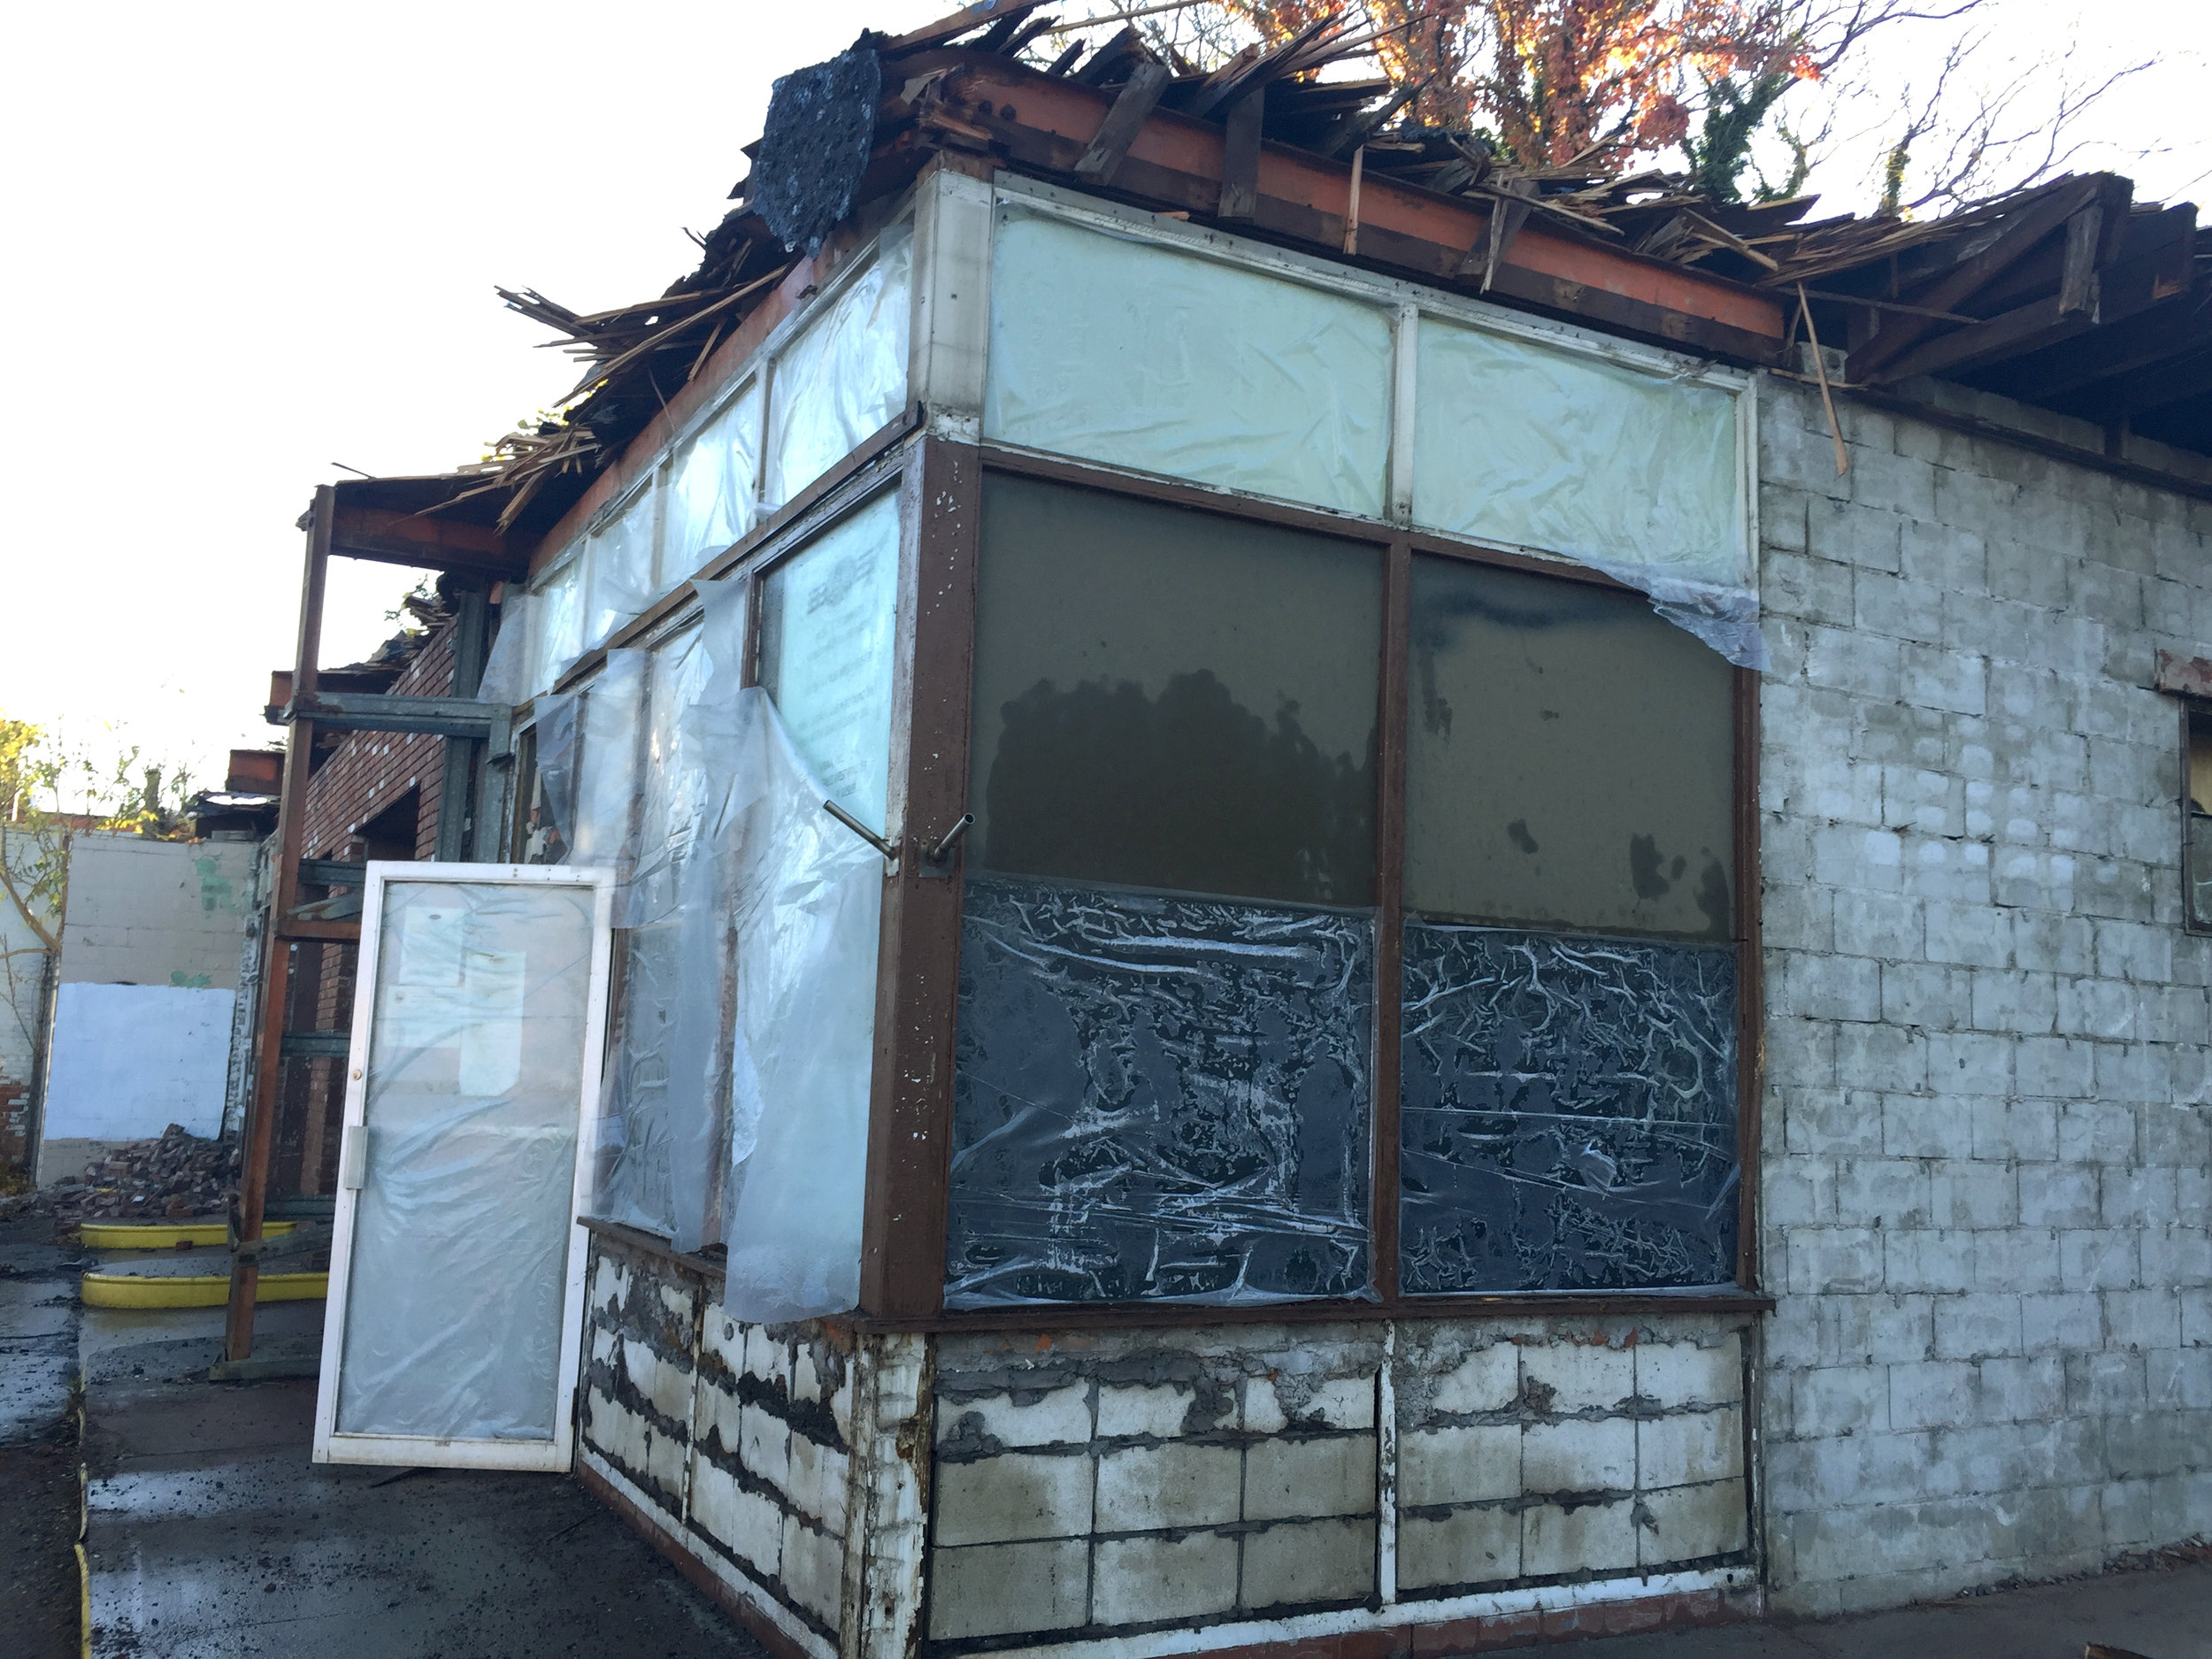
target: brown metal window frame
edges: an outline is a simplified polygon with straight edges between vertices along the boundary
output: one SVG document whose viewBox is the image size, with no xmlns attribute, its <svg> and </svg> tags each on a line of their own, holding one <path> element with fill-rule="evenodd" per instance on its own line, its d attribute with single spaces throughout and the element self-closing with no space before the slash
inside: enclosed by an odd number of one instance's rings
<svg viewBox="0 0 2212 1659">
<path fill-rule="evenodd" d="M 1425 533 L 1016 450 L 918 434 L 901 449 L 902 547 L 889 810 L 902 855 L 885 885 L 860 1309 L 844 1323 L 864 1329 L 952 1332 L 1370 1321 L 1494 1315 L 1768 1311 L 1773 1302 L 1759 1291 L 1756 1196 L 1763 1066 L 1757 818 L 1758 676 L 1747 670 L 1734 674 L 1733 818 L 1739 1006 L 1738 1141 L 1740 1225 L 1735 1284 L 1702 1289 L 1402 1295 L 1398 1286 L 1399 999 L 1381 989 L 1398 983 L 1403 915 L 1404 796 L 1410 577 L 1413 555 L 1429 554 L 1632 593 L 1595 572 Z M 989 471 L 1330 536 L 1380 549 L 1386 560 L 1377 825 L 1377 985 L 1371 1228 L 1375 1295 L 1237 1307 L 1157 1302 L 1075 1303 L 955 1311 L 943 1308 L 963 872 L 957 856 L 940 869 L 920 856 L 966 810 L 981 481 Z"/>
</svg>

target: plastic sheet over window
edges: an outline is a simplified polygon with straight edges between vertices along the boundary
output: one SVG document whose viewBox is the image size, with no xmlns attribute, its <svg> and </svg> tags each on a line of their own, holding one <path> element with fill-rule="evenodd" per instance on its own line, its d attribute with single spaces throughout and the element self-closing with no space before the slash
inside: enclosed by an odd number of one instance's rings
<svg viewBox="0 0 2212 1659">
<path fill-rule="evenodd" d="M 683 901 L 708 781 L 695 743 L 685 741 L 686 727 L 697 722 L 702 700 L 714 682 L 712 657 L 699 630 L 694 630 L 652 653 L 635 866 L 615 920 L 624 929 L 618 1023 L 611 1048 L 599 1133 L 601 1215 L 698 1248 L 719 1232 L 709 1222 L 719 1129 L 716 1094 L 703 1070 L 672 1095 L 672 1052 L 687 985 L 682 974 Z M 719 966 L 697 990 L 711 1002 L 711 1022 L 720 1018 L 722 979 Z M 741 585 L 707 588 L 710 606 L 742 592 Z M 735 688 L 733 671 L 719 689 L 726 699 Z M 734 670 L 736 641 L 725 655 Z M 715 1064 L 711 1047 L 699 1065 Z"/>
<path fill-rule="evenodd" d="M 704 560 L 740 540 L 752 525 L 758 484 L 763 400 L 757 379 L 751 380 L 678 452 L 668 476 L 659 584 L 664 589 L 690 576 Z"/>
<path fill-rule="evenodd" d="M 640 491 L 616 516 L 589 534 L 585 551 L 586 583 L 581 650 L 594 649 L 649 606 L 657 593 L 654 562 L 656 493 L 649 487 Z"/>
<path fill-rule="evenodd" d="M 575 557 L 543 580 L 533 596 L 530 637 L 531 667 L 528 689 L 534 694 L 549 690 L 558 677 L 583 651 L 583 558 Z"/>
<path fill-rule="evenodd" d="M 531 672 L 530 628 L 534 610 L 532 596 L 510 584 L 498 608 L 498 627 L 475 694 L 480 702 L 510 706 L 527 700 L 534 688 L 527 683 Z"/>
<path fill-rule="evenodd" d="M 550 832 L 541 853 L 533 863 L 563 864 L 577 831 L 581 695 L 572 692 L 541 695 L 535 703 L 534 736 L 535 764 L 543 816 L 549 820 Z"/>
<path fill-rule="evenodd" d="M 1384 513 L 1392 363 L 1392 321 L 1381 308 L 1141 241 L 1092 230 L 1018 206 L 1002 205 L 996 219 L 984 432 L 991 439 L 1372 517 Z"/>
<path fill-rule="evenodd" d="M 1733 1278 L 1738 1232 L 1737 973 L 1733 949 L 1432 925 L 1409 918 L 1405 927 L 1402 1085 L 1402 1286 L 1408 1294 L 1689 1287 L 1725 1284 Z"/>
<path fill-rule="evenodd" d="M 885 231 L 872 263 L 830 302 L 828 308 L 795 334 L 774 362 L 764 506 L 772 510 L 787 503 L 900 412 L 906 403 L 910 312 L 911 227 L 905 221 Z"/>
<path fill-rule="evenodd" d="M 549 1440 L 556 1420 L 565 1283 L 595 933 L 592 894 L 580 889 L 403 882 L 386 889 L 365 1101 L 366 1175 L 356 1213 L 335 1427 L 340 1433 Z"/>
<path fill-rule="evenodd" d="M 839 804 L 881 834 L 885 829 L 898 572 L 899 511 L 895 495 L 880 494 L 771 572 L 763 583 L 759 683 L 767 689 L 806 763 Z"/>
<path fill-rule="evenodd" d="M 582 730 L 576 763 L 575 818 L 565 863 L 612 866 L 626 882 L 631 856 L 649 656 L 641 650 L 623 649 L 608 652 L 604 667 L 582 689 Z"/>
<path fill-rule="evenodd" d="M 1718 388 L 1650 375 L 1598 358 L 1423 317 L 1417 370 L 1413 518 L 1422 526 L 1567 555 L 1648 594 L 1661 613 L 1741 665 L 1765 668 L 1741 505 L 1736 396 Z"/>
<path fill-rule="evenodd" d="M 948 1256 L 948 1306 L 1164 1299 L 1226 1305 L 1366 1294 L 1368 1268 L 1370 1062 L 1373 985 L 1372 922 L 1364 916 L 1064 887 L 970 875 L 964 922 Z"/>
<path fill-rule="evenodd" d="M 710 807 L 724 889 L 706 914 L 718 933 L 726 918 L 734 941 L 734 1013 L 729 1066 L 729 1156 L 721 1210 L 727 1262 L 723 1307 L 741 1320 L 786 1321 L 848 1310 L 857 1302 L 883 870 L 881 856 L 821 809 L 826 786 L 810 771 L 766 694 L 754 687 L 737 693 L 728 733 L 727 792 Z M 705 943 L 687 935 L 684 978 L 695 984 Z"/>
</svg>

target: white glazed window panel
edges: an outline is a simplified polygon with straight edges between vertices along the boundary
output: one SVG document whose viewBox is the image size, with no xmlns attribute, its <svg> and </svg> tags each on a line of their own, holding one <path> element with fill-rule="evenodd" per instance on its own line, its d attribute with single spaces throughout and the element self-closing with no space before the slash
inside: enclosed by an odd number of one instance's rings
<svg viewBox="0 0 2212 1659">
<path fill-rule="evenodd" d="M 1609 361 L 1425 317 L 1420 320 L 1416 396 L 1413 519 L 1423 527 L 1553 552 L 1603 566 L 1632 566 L 1727 588 L 1748 586 L 1735 394 L 1717 387 L 1647 374 Z"/>
<path fill-rule="evenodd" d="M 749 383 L 678 451 L 668 478 L 659 582 L 664 588 L 689 577 L 707 559 L 742 538 L 754 520 L 758 489 L 763 397 L 757 379 Z"/>
<path fill-rule="evenodd" d="M 886 232 L 872 261 L 785 346 L 773 365 L 764 507 L 771 510 L 785 504 L 898 414 L 906 402 L 911 300 L 911 227 L 903 223 Z"/>
<path fill-rule="evenodd" d="M 759 679 L 787 726 L 794 745 L 829 796 L 879 833 L 885 830 L 897 588 L 899 520 L 896 495 L 884 493 L 850 515 L 769 574 L 762 588 Z"/>
<path fill-rule="evenodd" d="M 999 210 L 995 242 L 985 436 L 1001 442 L 1374 518 L 1385 512 L 1393 334 L 1387 309 L 1008 204 Z"/>
</svg>

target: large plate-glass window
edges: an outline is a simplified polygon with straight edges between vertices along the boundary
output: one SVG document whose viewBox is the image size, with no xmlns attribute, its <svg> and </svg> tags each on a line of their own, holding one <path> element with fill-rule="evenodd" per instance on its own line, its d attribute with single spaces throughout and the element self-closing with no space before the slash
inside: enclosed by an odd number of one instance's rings
<svg viewBox="0 0 2212 1659">
<path fill-rule="evenodd" d="M 1373 548 L 995 474 L 986 478 L 978 588 L 971 809 L 975 813 L 964 922 L 948 1304 L 1166 1299 L 1230 1303 L 1363 1293 L 1366 1289 L 1373 951 L 1373 813 L 1382 573 Z"/>
<path fill-rule="evenodd" d="M 985 484 L 971 773 L 973 862 L 1005 873 L 1340 906 L 1369 904 L 1373 888 L 1374 755 L 1381 619 L 1381 557 L 1372 548 L 1212 515 L 995 474 Z"/>
<path fill-rule="evenodd" d="M 1639 596 L 1549 578 L 1423 557 L 1413 566 L 1408 724 L 1402 1111 L 1402 1285 L 1408 1293 L 1671 1287 L 1724 1283 L 1733 1276 L 1736 1242 L 1737 1008 L 1732 671 L 1718 656 L 1654 615 Z"/>
<path fill-rule="evenodd" d="M 885 829 L 894 669 L 899 532 L 897 497 L 888 492 L 876 496 L 770 572 L 762 587 L 758 677 L 790 731 L 794 743 L 831 798 L 881 834 Z"/>
</svg>

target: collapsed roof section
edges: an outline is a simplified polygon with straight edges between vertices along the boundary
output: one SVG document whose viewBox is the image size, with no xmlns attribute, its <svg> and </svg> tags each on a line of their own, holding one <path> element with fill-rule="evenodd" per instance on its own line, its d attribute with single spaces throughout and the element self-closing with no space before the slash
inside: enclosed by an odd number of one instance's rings
<svg viewBox="0 0 2212 1659">
<path fill-rule="evenodd" d="M 910 184 L 933 157 L 949 154 L 1316 253 L 1744 365 L 1794 367 L 1807 333 L 1847 353 L 1841 385 L 1881 388 L 1933 374 L 2200 453 L 2212 453 L 2212 245 L 2200 250 L 2194 207 L 2136 204 L 2130 180 L 2109 174 L 2064 177 L 1937 220 L 1808 217 L 1815 198 L 1746 204 L 1695 195 L 1663 172 L 1610 178 L 1570 166 L 1515 167 L 1472 135 L 1414 124 L 1402 115 L 1415 88 L 1382 79 L 1321 78 L 1320 71 L 1363 53 L 1366 35 L 1332 19 L 1204 71 L 1156 56 L 1133 28 L 1041 65 L 1025 55 L 1054 24 L 1034 0 L 992 0 L 898 39 L 867 32 L 844 55 L 781 81 L 735 207 L 703 242 L 700 266 L 654 301 L 580 315 L 533 291 L 500 291 L 510 305 L 563 334 L 586 367 L 562 418 L 508 436 L 468 480 L 433 480 L 449 505 L 436 511 L 527 542 L 552 523 L 840 220 Z"/>
</svg>

